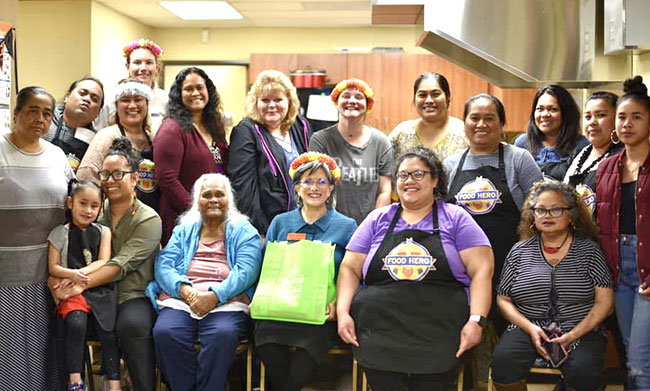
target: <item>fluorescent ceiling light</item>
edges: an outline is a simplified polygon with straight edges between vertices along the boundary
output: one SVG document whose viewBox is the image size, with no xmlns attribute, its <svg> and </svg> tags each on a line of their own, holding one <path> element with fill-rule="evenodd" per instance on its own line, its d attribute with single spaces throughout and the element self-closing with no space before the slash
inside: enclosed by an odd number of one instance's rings
<svg viewBox="0 0 650 391">
<path fill-rule="evenodd" d="M 165 8 L 175 15 L 185 20 L 222 20 L 243 19 L 243 16 L 226 1 L 160 1 L 159 5 Z"/>
</svg>

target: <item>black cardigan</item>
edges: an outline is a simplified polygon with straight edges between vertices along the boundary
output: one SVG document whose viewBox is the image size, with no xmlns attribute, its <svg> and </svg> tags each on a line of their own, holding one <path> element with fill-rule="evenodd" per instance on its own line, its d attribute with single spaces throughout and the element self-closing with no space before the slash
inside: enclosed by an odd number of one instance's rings
<svg viewBox="0 0 650 391">
<path fill-rule="evenodd" d="M 246 118 L 233 128 L 230 138 L 228 167 L 227 172 L 233 188 L 238 209 L 250 218 L 252 223 L 260 234 L 265 234 L 272 219 L 278 214 L 289 211 L 289 197 L 293 197 L 293 190 L 288 188 L 289 170 L 282 147 L 275 140 L 262 124 L 257 123 L 250 119 Z M 299 116 L 290 127 L 290 134 L 298 149 L 299 154 L 309 151 L 309 140 L 312 134 L 311 128 L 306 120 Z"/>
</svg>

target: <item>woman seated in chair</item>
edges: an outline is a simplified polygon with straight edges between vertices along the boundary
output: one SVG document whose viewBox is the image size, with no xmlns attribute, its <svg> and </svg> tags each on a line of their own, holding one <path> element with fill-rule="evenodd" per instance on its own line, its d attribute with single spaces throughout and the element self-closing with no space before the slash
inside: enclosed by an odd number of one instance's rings
<svg viewBox="0 0 650 391">
<path fill-rule="evenodd" d="M 257 231 L 237 209 L 229 180 L 223 174 L 204 174 L 194 183 L 192 207 L 180 217 L 180 223 L 174 229 L 169 242 L 156 258 L 155 269 L 155 280 L 148 285 L 146 293 L 159 313 L 153 332 L 158 364 L 168 380 L 172 391 L 194 390 L 201 391 L 225 390 L 228 370 L 234 360 L 237 346 L 248 330 L 248 305 L 261 267 L 261 240 Z M 198 341 L 199 347 L 198 354 L 195 345 Z"/>
<path fill-rule="evenodd" d="M 603 322 L 613 309 L 614 298 L 612 278 L 599 245 L 595 242 L 597 229 L 586 205 L 570 185 L 555 181 L 541 181 L 533 186 L 523 208 L 519 231 L 522 240 L 516 244 L 507 256 L 497 293 L 497 304 L 502 314 L 511 324 L 501 337 L 493 352 L 492 375 L 497 390 L 526 390 L 525 378 L 538 355 L 550 361 L 548 350 L 552 350 L 555 343 L 557 352 L 568 351 L 568 359 L 560 366 L 567 388 L 579 390 L 600 390 L 603 385 L 602 361 L 607 343 Z M 561 359 L 564 353 L 554 359 Z"/>
<path fill-rule="evenodd" d="M 275 217 L 270 224 L 266 238 L 267 243 L 274 241 L 288 241 L 304 239 L 331 243 L 335 245 L 335 276 L 345 251 L 345 247 L 356 228 L 356 221 L 336 211 L 332 206 L 335 187 L 341 176 L 340 170 L 332 157 L 316 152 L 307 152 L 294 159 L 289 171 L 293 181 L 294 198 L 298 208 Z M 330 318 L 322 325 L 318 325 L 266 320 L 257 322 L 255 332 L 256 351 L 267 369 L 273 390 L 278 391 L 288 391 L 301 390 L 313 374 L 316 367 L 336 340 L 336 323 L 332 322 L 335 318 L 335 301 L 326 306 Z M 291 346 L 297 348 L 292 356 L 288 353 Z"/>
</svg>

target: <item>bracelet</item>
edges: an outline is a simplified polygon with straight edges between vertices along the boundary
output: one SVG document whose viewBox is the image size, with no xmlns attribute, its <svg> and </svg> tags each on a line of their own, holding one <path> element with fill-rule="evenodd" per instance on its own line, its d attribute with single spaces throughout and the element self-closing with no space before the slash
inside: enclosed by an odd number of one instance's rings
<svg viewBox="0 0 650 391">
<path fill-rule="evenodd" d="M 198 292 L 196 290 L 192 290 L 190 294 L 187 296 L 186 301 L 186 302 L 190 303 L 195 300 L 198 295 Z"/>
</svg>

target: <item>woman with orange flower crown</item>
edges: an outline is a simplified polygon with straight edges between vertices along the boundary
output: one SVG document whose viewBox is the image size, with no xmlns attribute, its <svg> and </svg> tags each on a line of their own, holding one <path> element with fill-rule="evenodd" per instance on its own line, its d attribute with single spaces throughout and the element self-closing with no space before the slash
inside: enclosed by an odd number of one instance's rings
<svg viewBox="0 0 650 391">
<path fill-rule="evenodd" d="M 129 78 L 135 78 L 148 85 L 153 90 L 153 98 L 149 103 L 149 112 L 152 122 L 152 129 L 155 133 L 167 113 L 168 92 L 156 86 L 156 80 L 161 67 L 160 58 L 163 54 L 163 50 L 160 46 L 150 39 L 141 38 L 135 40 L 128 44 L 123 48 L 123 55 L 126 59 L 126 68 Z M 95 129 L 101 129 L 110 125 L 110 120 L 114 117 L 116 110 L 116 101 L 108 100 L 102 109 L 98 117 L 95 122 Z M 105 96 L 114 96 L 109 93 Z"/>
<path fill-rule="evenodd" d="M 327 154 L 335 158 L 341 169 L 342 176 L 336 199 L 336 209 L 345 215 L 354 218 L 359 224 L 373 209 L 390 204 L 391 184 L 391 174 L 393 157 L 391 145 L 386 135 L 379 130 L 364 124 L 367 113 L 371 111 L 374 104 L 374 93 L 368 84 L 358 79 L 347 79 L 338 83 L 331 94 L 331 98 L 339 113 L 339 123 L 316 133 L 312 139 L 310 149 Z"/>
<path fill-rule="evenodd" d="M 293 180 L 293 192 L 298 209 L 276 216 L 271 223 L 267 232 L 266 241 L 316 240 L 335 244 L 335 278 L 347 244 L 356 227 L 354 220 L 339 213 L 332 206 L 335 187 L 341 177 L 341 171 L 331 157 L 315 152 L 309 152 L 301 155 L 293 161 L 289 172 Z M 336 316 L 335 301 L 327 305 L 328 321 L 322 325 L 316 325 L 266 320 L 257 322 L 255 332 L 256 351 L 264 363 L 274 390 L 292 391 L 301 389 L 312 376 L 317 365 L 335 341 L 336 333 L 336 323 L 332 322 Z M 290 354 L 289 349 L 296 346 L 295 352 Z"/>
</svg>

